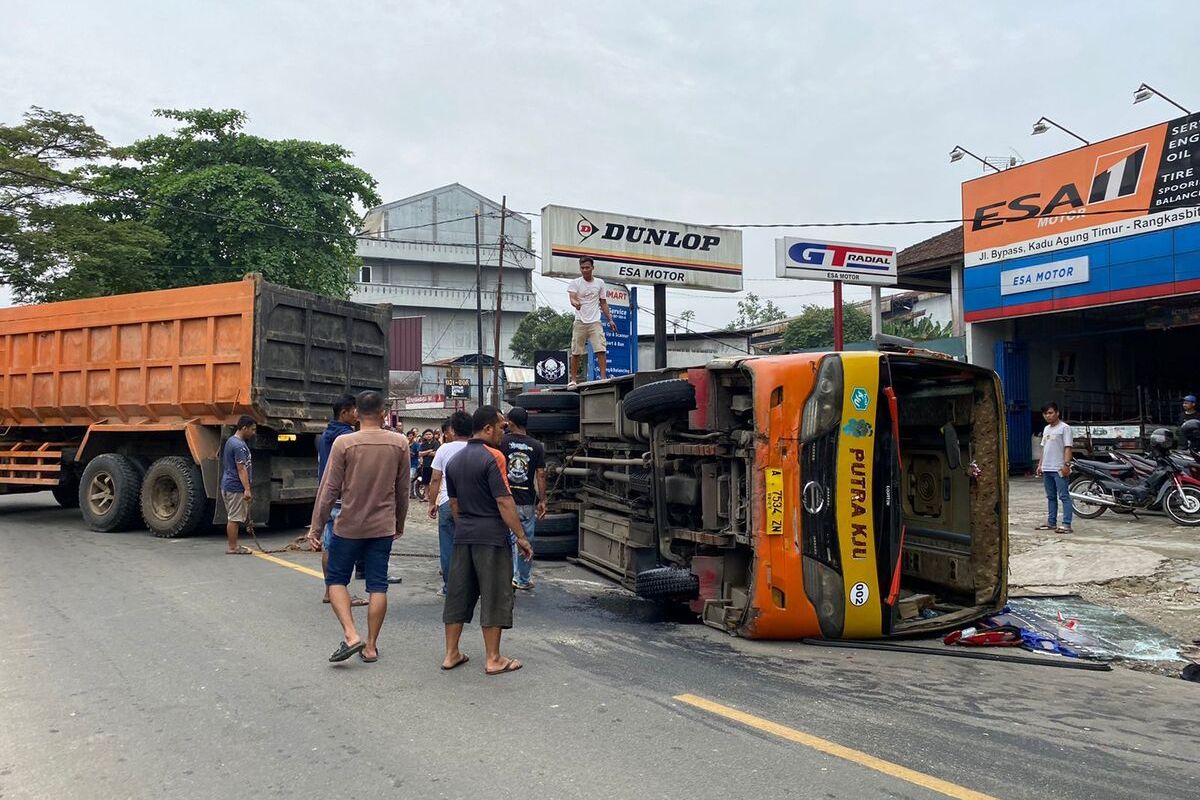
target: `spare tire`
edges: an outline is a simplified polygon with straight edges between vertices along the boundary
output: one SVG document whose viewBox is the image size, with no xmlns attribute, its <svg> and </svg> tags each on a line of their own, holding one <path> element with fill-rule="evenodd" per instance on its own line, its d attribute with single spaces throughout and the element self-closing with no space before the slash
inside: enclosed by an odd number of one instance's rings
<svg viewBox="0 0 1200 800">
<path fill-rule="evenodd" d="M 526 429 L 529 434 L 574 433 L 579 432 L 579 422 L 580 418 L 577 413 L 547 412 L 544 411 L 528 414 Z"/>
<path fill-rule="evenodd" d="M 141 509 L 144 522 L 154 535 L 161 538 L 173 538 L 187 536 L 195 532 L 205 521 L 207 500 L 200 468 L 189 458 L 170 456 L 157 459 L 146 472 L 141 491 Z"/>
<path fill-rule="evenodd" d="M 547 513 L 545 517 L 536 521 L 535 528 L 536 537 L 569 535 L 577 538 L 578 528 L 578 514 L 571 512 L 563 513 Z"/>
<path fill-rule="evenodd" d="M 694 600 L 699 594 L 699 577 L 688 570 L 675 567 L 658 567 L 638 573 L 635 580 L 635 593 L 639 596 L 649 599 L 678 600 Z"/>
<path fill-rule="evenodd" d="M 115 453 L 106 453 L 92 459 L 84 469 L 79 486 L 79 497 L 81 512 L 86 524 L 94 531 L 111 532 L 128 530 L 135 524 L 138 515 L 141 484 L 138 471 L 132 461 L 126 457 Z"/>
<path fill-rule="evenodd" d="M 578 550 L 578 535 L 556 535 L 543 537 L 539 535 L 534 538 L 533 544 L 535 559 L 562 558 L 576 555 Z"/>
<path fill-rule="evenodd" d="M 579 395 L 574 392 L 559 391 L 557 392 L 533 392 L 523 393 L 518 396 L 515 405 L 522 407 L 530 411 L 578 411 L 579 405 Z"/>
<path fill-rule="evenodd" d="M 624 413 L 628 419 L 635 422 L 653 423 L 666 420 L 696 408 L 695 390 L 690 382 L 678 379 L 670 379 L 652 383 L 632 389 L 623 401 Z"/>
</svg>

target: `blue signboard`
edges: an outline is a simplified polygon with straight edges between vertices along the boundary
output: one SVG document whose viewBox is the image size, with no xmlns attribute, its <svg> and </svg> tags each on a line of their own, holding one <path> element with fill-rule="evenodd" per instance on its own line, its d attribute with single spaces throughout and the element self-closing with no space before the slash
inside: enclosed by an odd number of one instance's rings
<svg viewBox="0 0 1200 800">
<path fill-rule="evenodd" d="M 617 326 L 617 332 L 613 333 L 606 319 L 602 319 L 605 334 L 607 357 L 607 377 L 618 377 L 636 372 L 638 368 L 637 359 L 637 319 L 636 288 L 632 289 L 619 285 L 607 284 L 608 305 Z M 588 349 L 588 374 L 590 381 L 599 379 L 598 367 L 590 343 Z"/>
</svg>

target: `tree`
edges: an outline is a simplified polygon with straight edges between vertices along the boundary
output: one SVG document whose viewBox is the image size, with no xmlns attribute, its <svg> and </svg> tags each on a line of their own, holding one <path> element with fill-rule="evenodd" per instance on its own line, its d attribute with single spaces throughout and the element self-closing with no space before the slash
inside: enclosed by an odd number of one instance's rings
<svg viewBox="0 0 1200 800">
<path fill-rule="evenodd" d="M 902 337 L 916 341 L 926 341 L 950 336 L 952 332 L 952 324 L 948 322 L 939 324 L 926 317 L 921 317 L 916 319 L 909 318 L 891 321 L 884 323 L 884 331 L 889 334 Z"/>
<path fill-rule="evenodd" d="M 831 348 L 833 344 L 833 308 L 809 305 L 803 308 L 801 315 L 787 324 L 783 335 L 782 348 L 783 352 L 795 352 L 825 348 Z M 847 305 L 843 307 L 843 338 L 845 342 L 863 341 L 869 339 L 871 334 L 871 322 L 869 313 L 855 306 Z"/>
<path fill-rule="evenodd" d="M 68 187 L 87 183 L 97 161 L 111 155 L 109 143 L 79 116 L 34 107 L 25 114 L 21 125 L 0 127 L 0 278 L 11 287 L 18 301 L 40 302 L 136 291 L 146 287 L 142 266 L 156 259 L 167 243 L 166 237 L 146 224 L 131 220 L 109 221 L 94 201 Z"/>
<path fill-rule="evenodd" d="M 313 292 L 345 298 L 352 285 L 351 272 L 359 265 L 352 232 L 360 217 L 355 205 L 370 206 L 380 203 L 372 177 L 346 161 L 352 154 L 339 145 L 296 140 L 272 140 L 243 133 L 247 115 L 237 110 L 159 110 L 154 114 L 183 124 L 172 133 L 151 137 L 112 151 L 119 163 L 96 168 L 92 187 L 121 197 L 96 203 L 110 220 L 143 222 L 164 235 L 168 242 L 161 255 L 161 267 L 151 271 L 148 289 L 239 280 L 246 272 L 260 272 L 270 281 Z"/>
<path fill-rule="evenodd" d="M 682 312 L 679 317 L 672 321 L 673 328 L 673 332 L 678 333 L 679 328 L 682 326 L 685 332 L 691 332 L 691 324 L 693 323 L 695 316 L 694 310 L 689 309 Z"/>
<path fill-rule="evenodd" d="M 548 306 L 541 306 L 525 316 L 518 326 L 512 338 L 510 346 L 515 356 L 524 364 L 533 364 L 535 350 L 564 350 L 570 345 L 574 314 L 569 312 L 560 313 Z"/>
<path fill-rule="evenodd" d="M 765 304 L 760 302 L 760 298 L 754 293 L 749 293 L 744 299 L 739 301 L 737 307 L 737 317 L 727 326 L 725 330 L 737 330 L 784 319 L 788 315 L 768 299 Z"/>
</svg>

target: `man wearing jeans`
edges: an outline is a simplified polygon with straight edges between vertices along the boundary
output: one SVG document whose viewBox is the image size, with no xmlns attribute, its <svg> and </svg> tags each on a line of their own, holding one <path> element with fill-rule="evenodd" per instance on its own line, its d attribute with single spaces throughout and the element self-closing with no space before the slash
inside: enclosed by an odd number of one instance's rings
<svg viewBox="0 0 1200 800">
<path fill-rule="evenodd" d="M 408 506 L 408 446 L 405 437 L 382 428 L 385 402 L 380 392 L 364 391 L 356 397 L 360 431 L 339 436 L 333 444 L 318 494 L 307 539 L 314 550 L 320 545 L 321 534 L 336 501 L 341 500 L 342 511 L 335 521 L 325 581 L 329 589 L 332 609 L 343 628 L 344 639 L 328 661 L 341 663 L 357 653 L 365 663 L 378 661 L 377 641 L 387 610 L 388 564 L 393 540 L 403 535 Z M 368 634 L 365 642 L 358 636 L 351 610 L 351 597 L 347 588 L 359 557 L 364 561 L 366 589 L 368 593 Z"/>
<path fill-rule="evenodd" d="M 1042 411 L 1046 425 L 1041 436 L 1042 451 L 1037 470 L 1043 478 L 1048 504 L 1047 524 L 1039 526 L 1037 530 L 1055 530 L 1061 533 L 1071 533 L 1073 509 L 1069 491 L 1069 479 L 1072 456 L 1072 434 L 1070 426 L 1063 422 L 1057 405 L 1052 402 L 1043 406 Z M 1057 526 L 1057 504 L 1060 499 L 1063 507 L 1063 526 Z"/>
<path fill-rule="evenodd" d="M 453 551 L 455 524 L 443 475 L 449 462 L 467 443 L 471 436 L 472 420 L 470 415 L 463 411 L 457 411 L 442 424 L 443 442 L 433 457 L 430 483 L 427 493 L 429 517 L 438 521 L 439 548 L 441 579 L 440 596 L 445 596 L 450 569 L 451 556 Z"/>
<path fill-rule="evenodd" d="M 545 453 L 543 444 L 528 435 L 526 431 L 528 416 L 526 409 L 518 406 L 511 409 L 507 416 L 508 424 L 507 432 L 501 442 L 501 451 L 506 457 L 508 482 L 526 538 L 532 543 L 535 538 L 536 520 L 546 515 Z M 515 541 L 512 546 L 513 556 L 513 586 L 521 591 L 535 588 L 531 578 L 531 561 L 517 556 Z"/>
</svg>

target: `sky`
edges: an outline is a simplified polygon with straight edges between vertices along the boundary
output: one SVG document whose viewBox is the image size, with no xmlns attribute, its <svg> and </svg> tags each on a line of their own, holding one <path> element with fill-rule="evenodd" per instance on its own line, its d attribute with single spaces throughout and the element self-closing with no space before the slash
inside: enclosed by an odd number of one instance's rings
<svg viewBox="0 0 1200 800">
<path fill-rule="evenodd" d="M 385 202 L 457 181 L 523 212 L 555 204 L 704 224 L 882 221 L 958 218 L 961 182 L 984 171 L 969 159 L 950 164 L 947 153 L 957 144 L 985 157 L 1041 158 L 1071 148 L 1075 141 L 1059 130 L 1031 137 L 1032 124 L 1044 114 L 1093 142 L 1181 115 L 1158 98 L 1133 106 L 1132 93 L 1144 81 L 1193 110 L 1200 105 L 1193 2 L 962 3 L 958 2 L 390 2 L 55 2 L 7 2 L 0 38 L 0 123 L 14 125 L 31 105 L 81 114 L 114 144 L 168 130 L 153 108 L 234 107 L 248 112 L 252 134 L 340 143 L 355 153 L 353 161 L 374 176 Z M 745 231 L 743 294 L 670 291 L 668 313 L 694 310 L 698 330 L 723 327 L 735 314 L 738 298 L 752 291 L 794 315 L 806 304 L 832 304 L 828 283 L 774 279 L 774 238 L 805 233 L 803 227 Z M 953 226 L 942 224 L 823 229 L 824 239 L 903 247 Z M 562 283 L 535 275 L 539 295 L 562 310 L 568 308 Z M 867 298 L 868 289 L 849 287 L 848 300 Z"/>
</svg>

